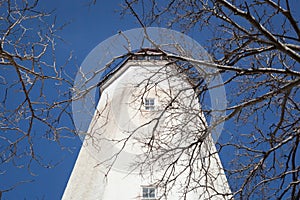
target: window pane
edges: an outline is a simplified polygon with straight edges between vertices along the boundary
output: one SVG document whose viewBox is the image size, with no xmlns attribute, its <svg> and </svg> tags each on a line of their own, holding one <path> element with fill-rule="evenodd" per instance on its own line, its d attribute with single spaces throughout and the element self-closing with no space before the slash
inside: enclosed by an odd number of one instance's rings
<svg viewBox="0 0 300 200">
<path fill-rule="evenodd" d="M 155 104 L 155 99 L 153 98 L 145 98 L 145 100 L 144 105 L 146 110 L 154 110 Z"/>
<path fill-rule="evenodd" d="M 148 197 L 148 188 L 143 188 L 143 197 L 146 198 Z"/>
<path fill-rule="evenodd" d="M 153 188 L 149 188 L 149 197 L 150 197 L 154 198 L 155 196 L 155 189 Z"/>
</svg>

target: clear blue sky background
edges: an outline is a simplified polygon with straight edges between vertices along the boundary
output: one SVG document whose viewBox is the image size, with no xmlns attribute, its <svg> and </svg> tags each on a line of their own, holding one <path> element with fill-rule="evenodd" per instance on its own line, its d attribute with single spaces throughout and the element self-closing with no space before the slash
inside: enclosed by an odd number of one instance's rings
<svg viewBox="0 0 300 200">
<path fill-rule="evenodd" d="M 97 5 L 88 6 L 87 3 L 91 0 L 40 0 L 39 8 L 50 11 L 55 9 L 54 13 L 57 17 L 57 26 L 70 22 L 59 34 L 65 41 L 64 43 L 57 41 L 56 53 L 58 64 L 63 64 L 69 55 L 70 51 L 73 51 L 74 58 L 74 66 L 70 65 L 67 68 L 67 72 L 74 77 L 80 64 L 88 54 L 95 46 L 109 37 L 118 33 L 118 32 L 140 27 L 135 18 L 131 16 L 121 17 L 120 13 L 121 7 L 118 5 L 123 2 L 120 0 L 97 0 Z M 12 200 L 26 199 L 31 200 L 35 199 L 56 200 L 60 200 L 72 170 L 82 143 L 78 137 L 63 140 L 61 146 L 54 142 L 42 140 L 44 141 L 36 144 L 36 148 L 41 152 L 46 163 L 50 161 L 54 164 L 58 163 L 55 168 L 47 169 L 34 165 L 30 168 L 35 175 L 31 175 L 26 168 L 18 168 L 7 165 L 6 173 L 0 177 L 0 188 L 2 189 L 19 181 L 26 180 L 34 180 L 33 182 L 19 185 L 12 191 L 3 194 L 3 199 Z M 205 47 L 204 41 L 209 36 L 204 33 L 190 32 L 189 35 Z M 229 157 L 233 152 L 222 151 Z M 243 131 L 249 127 L 239 127 L 239 131 Z"/>
<path fill-rule="evenodd" d="M 88 0 L 49 0 L 40 2 L 39 7 L 49 11 L 55 9 L 54 13 L 57 17 L 57 25 L 61 25 L 67 22 L 71 23 L 58 33 L 65 41 L 65 43 L 58 43 L 56 54 L 58 61 L 61 65 L 69 55 L 71 49 L 74 53 L 73 54 L 76 59 L 76 64 L 79 65 L 93 48 L 99 43 L 109 37 L 118 33 L 119 30 L 126 30 L 139 27 L 136 20 L 132 17 L 121 18 L 119 10 L 122 8 L 118 5 L 122 2 L 119 0 L 98 0 L 96 5 L 87 6 Z M 54 142 L 45 142 L 36 147 L 40 152 L 44 152 L 45 162 L 49 161 L 54 164 L 58 162 L 57 166 L 51 169 L 45 169 L 41 167 L 33 165 L 32 170 L 33 176 L 24 168 L 19 169 L 8 165 L 6 171 L 8 176 L 2 175 L 0 182 L 1 188 L 12 185 L 17 181 L 24 180 L 34 180 L 33 182 L 20 185 L 10 192 L 4 193 L 1 198 L 11 200 L 18 199 L 42 199 L 53 200 L 60 199 L 62 195 L 81 146 L 81 140 L 76 137 L 69 140 L 65 140 L 62 146 L 70 147 L 69 150 L 64 150 Z M 68 73 L 75 75 L 77 67 L 68 66 Z"/>
</svg>

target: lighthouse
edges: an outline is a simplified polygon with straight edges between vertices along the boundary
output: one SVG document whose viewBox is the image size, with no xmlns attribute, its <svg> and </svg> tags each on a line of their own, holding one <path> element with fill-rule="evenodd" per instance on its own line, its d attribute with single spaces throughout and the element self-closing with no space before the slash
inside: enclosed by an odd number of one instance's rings
<svg viewBox="0 0 300 200">
<path fill-rule="evenodd" d="M 112 200 L 174 200 L 185 199 L 189 200 L 210 199 L 231 199 L 231 192 L 222 165 L 202 111 L 198 96 L 198 85 L 201 80 L 201 74 L 191 65 L 178 60 L 169 58 L 164 52 L 156 49 L 142 49 L 136 52 L 126 55 L 114 68 L 107 70 L 98 85 L 100 96 L 95 112 L 91 121 L 76 162 L 64 192 L 62 199 L 67 200 L 71 199 Z"/>
</svg>

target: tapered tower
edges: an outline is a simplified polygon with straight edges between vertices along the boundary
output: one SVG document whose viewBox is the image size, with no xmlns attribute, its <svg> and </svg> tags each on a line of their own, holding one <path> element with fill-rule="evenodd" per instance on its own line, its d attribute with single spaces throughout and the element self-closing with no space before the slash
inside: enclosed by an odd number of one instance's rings
<svg viewBox="0 0 300 200">
<path fill-rule="evenodd" d="M 208 199 L 230 199 L 230 191 L 220 160 L 205 121 L 197 95 L 197 83 L 201 80 L 200 75 L 192 66 L 184 64 L 180 61 L 168 58 L 163 52 L 151 49 L 144 49 L 127 56 L 113 69 L 106 72 L 98 85 L 101 95 L 95 112 L 63 196 L 64 200 L 73 199 L 130 200 L 147 200 L 166 199 L 170 200 L 185 199 L 191 200 Z"/>
</svg>

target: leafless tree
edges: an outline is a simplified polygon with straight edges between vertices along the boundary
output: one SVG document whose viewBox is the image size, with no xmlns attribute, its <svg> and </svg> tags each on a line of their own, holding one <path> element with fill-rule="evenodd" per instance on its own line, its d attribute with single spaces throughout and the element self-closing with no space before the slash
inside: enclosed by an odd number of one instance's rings
<svg viewBox="0 0 300 200">
<path fill-rule="evenodd" d="M 299 92 L 300 74 L 299 69 L 300 33 L 298 21 L 297 2 L 292 0 L 280 1 L 230 1 L 219 0 L 197 1 L 189 0 L 185 1 L 175 0 L 164 1 L 126 0 L 124 4 L 124 12 L 134 16 L 143 27 L 157 24 L 200 35 L 202 30 L 206 41 L 206 47 L 213 59 L 212 63 L 163 52 L 173 62 L 198 64 L 217 69 L 223 75 L 228 100 L 227 115 L 222 120 L 227 124 L 217 144 L 218 152 L 221 156 L 226 174 L 235 199 L 300 199 L 299 160 L 299 108 Z M 2 0 L 0 4 L 1 39 L 0 54 L 1 73 L 0 78 L 1 87 L 0 140 L 0 166 L 9 164 L 18 167 L 26 167 L 30 170 L 30 166 L 34 163 L 49 167 L 35 150 L 35 142 L 43 138 L 59 142 L 61 138 L 66 137 L 72 128 L 61 123 L 62 118 L 72 121 L 70 114 L 70 98 L 69 89 L 73 84 L 63 70 L 64 66 L 57 64 L 55 52 L 56 40 L 60 38 L 56 35 L 58 28 L 50 13 L 38 11 L 37 6 L 38 1 L 18 1 Z M 190 157 L 189 162 L 196 162 L 203 157 L 193 154 L 193 150 L 204 144 L 201 139 L 192 142 L 185 150 Z M 201 78 L 196 78 L 196 86 L 200 101 L 206 97 L 209 90 Z M 164 144 L 149 137 L 143 142 L 151 148 L 157 147 L 163 156 L 167 149 L 161 149 Z M 27 180 L 0 189 L 0 195 L 14 188 Z M 203 106 L 204 115 L 209 115 L 211 108 Z M 187 184 L 192 179 L 196 184 L 197 178 L 186 175 Z M 161 182 L 165 185 L 171 183 L 166 175 Z M 167 103 L 164 109 L 174 115 L 178 115 L 177 111 L 172 113 Z M 141 165 L 153 163 L 154 156 Z M 164 166 L 172 170 L 172 163 L 168 166 L 165 161 Z M 177 99 L 173 96 L 171 102 Z M 170 162 L 168 157 L 162 157 Z M 0 173 L 6 173 L 0 169 Z"/>
<path fill-rule="evenodd" d="M 224 119 L 226 126 L 217 144 L 218 151 L 224 161 L 224 167 L 235 199 L 300 199 L 300 180 L 299 176 L 300 170 L 299 150 L 300 124 L 300 96 L 299 92 L 300 76 L 299 66 L 300 60 L 300 31 L 298 22 L 300 18 L 298 10 L 299 4 L 295 1 L 274 1 L 270 0 L 258 1 L 239 1 L 211 0 L 205 1 L 201 0 L 197 1 L 192 0 L 182 1 L 177 0 L 161 1 L 134 0 L 130 1 L 125 0 L 124 5 L 124 12 L 135 17 L 143 27 L 157 24 L 193 33 L 194 37 L 204 37 L 206 42 L 205 48 L 209 51 L 215 64 L 208 66 L 217 69 L 222 74 L 226 88 L 228 101 L 227 114 Z M 192 60 L 179 55 L 179 60 L 202 64 L 200 60 Z M 211 112 L 208 108 L 205 113 Z"/>
<path fill-rule="evenodd" d="M 55 53 L 57 42 L 61 38 L 56 34 L 62 27 L 57 27 L 54 15 L 50 12 L 42 11 L 38 6 L 38 0 L 33 1 L 19 0 L 14 1 L 8 0 L 0 0 L 0 67 L 0 88 L 1 86 L 0 104 L 0 176 L 6 175 L 5 169 L 12 167 L 27 168 L 30 173 L 35 173 L 31 170 L 31 165 L 39 165 L 43 167 L 50 167 L 55 164 L 50 164 L 45 157 L 40 156 L 40 152 L 36 150 L 37 146 L 42 145 L 42 140 L 47 140 L 59 142 L 63 137 L 69 136 L 72 131 L 72 123 L 69 105 L 70 101 L 69 88 L 72 87 L 72 81 L 64 71 L 64 65 L 72 58 L 70 57 L 65 59 L 65 64 L 58 64 Z M 0 188 L 0 198 L 3 193 L 11 190 L 21 183 L 30 182 L 30 180 L 21 180 L 14 185 L 8 185 L 4 188 Z M 61 122 L 62 119 L 71 121 L 64 121 L 65 125 Z"/>
</svg>

